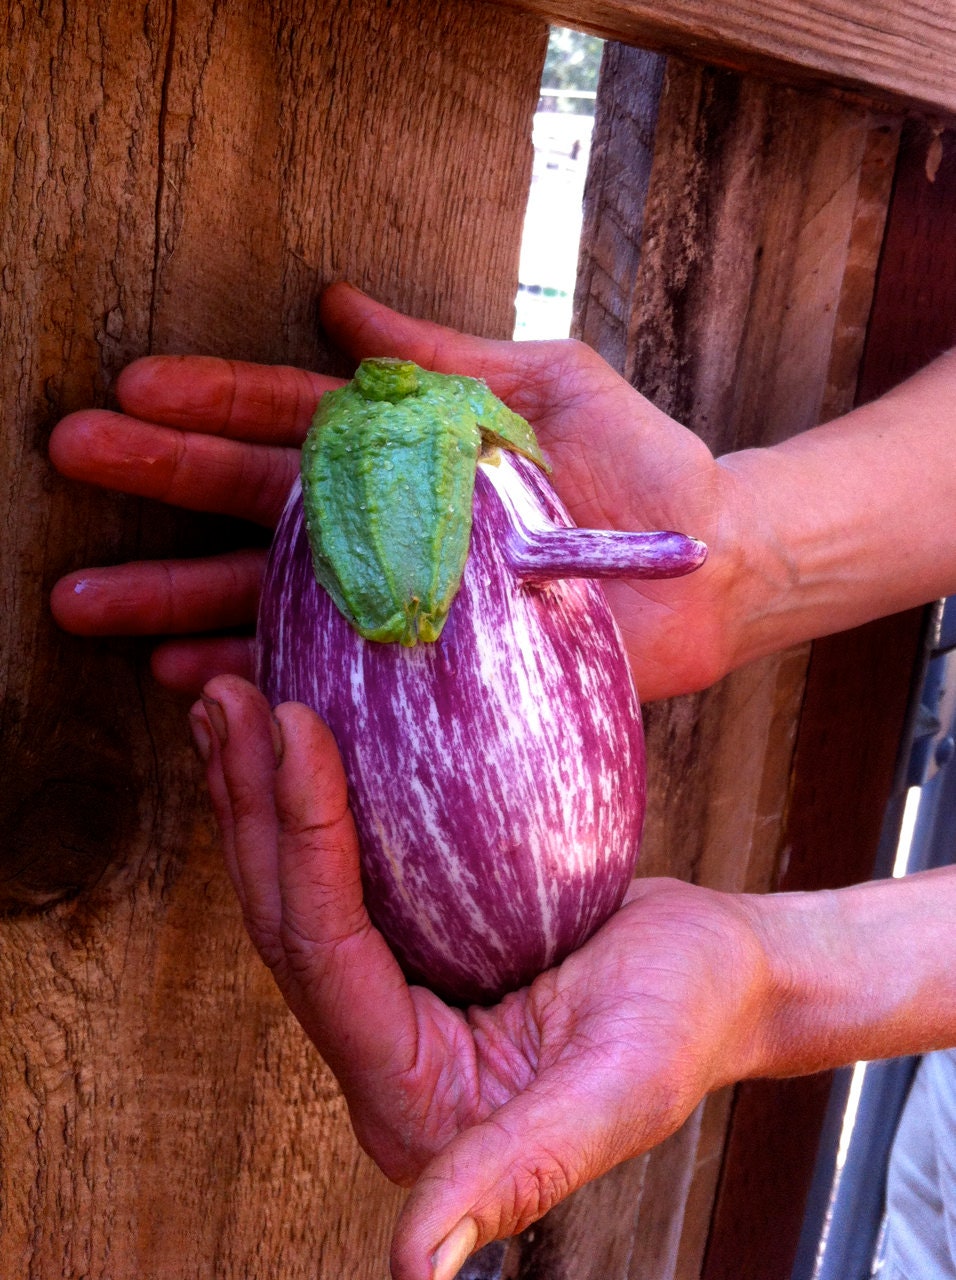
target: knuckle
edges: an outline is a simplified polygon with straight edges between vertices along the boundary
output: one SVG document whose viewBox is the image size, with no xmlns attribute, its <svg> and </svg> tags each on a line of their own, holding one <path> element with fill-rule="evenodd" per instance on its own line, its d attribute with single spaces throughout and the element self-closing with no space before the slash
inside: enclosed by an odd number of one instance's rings
<svg viewBox="0 0 956 1280">
<path fill-rule="evenodd" d="M 596 353 L 588 344 L 577 338 L 567 338 L 562 341 L 563 355 L 568 364 L 579 367 L 585 367 L 595 362 Z"/>
<path fill-rule="evenodd" d="M 254 948 L 266 966 L 275 974 L 281 967 L 283 960 L 283 947 L 279 933 L 279 924 L 262 905 L 242 900 L 242 917 L 245 930 Z"/>
<path fill-rule="evenodd" d="M 515 1231 L 519 1232 L 544 1215 L 570 1194 L 573 1184 L 568 1172 L 557 1158 L 552 1156 L 542 1160 L 533 1160 L 515 1172 L 514 1190 L 515 1194 L 514 1211 Z"/>
<path fill-rule="evenodd" d="M 499 1183 L 492 1202 L 478 1208 L 477 1215 L 483 1228 L 483 1235 L 490 1239 L 519 1233 L 545 1215 L 575 1189 L 577 1182 L 569 1165 L 554 1153 L 532 1152 L 510 1168 L 503 1183 Z"/>
<path fill-rule="evenodd" d="M 258 496 L 261 522 L 271 525 L 277 520 L 282 511 L 288 497 L 290 488 L 297 473 L 298 463 L 298 451 L 293 449 L 276 450 L 267 456 L 265 473 L 260 482 Z"/>
<path fill-rule="evenodd" d="M 245 920 L 245 925 L 250 938 L 256 950 L 266 967 L 274 974 L 280 973 L 284 967 L 285 957 L 285 950 L 275 931 L 263 926 L 256 920 L 247 916 Z"/>
<path fill-rule="evenodd" d="M 254 786 L 246 784 L 243 778 L 233 776 L 231 780 L 230 797 L 233 819 L 237 826 L 241 828 L 254 823 L 262 816 L 264 807 L 261 791 Z"/>
<path fill-rule="evenodd" d="M 167 450 L 164 468 L 156 473 L 161 476 L 162 491 L 156 495 L 163 501 L 174 503 L 188 481 L 194 466 L 197 443 L 183 432 L 169 430 L 163 437 Z"/>
<path fill-rule="evenodd" d="M 279 932 L 281 951 L 292 972 L 303 981 L 320 982 L 329 972 L 339 972 L 350 963 L 350 955 L 361 943 L 371 926 L 363 910 L 343 916 L 340 911 L 336 912 L 336 931 L 323 931 L 321 911 L 307 914 L 286 909 L 283 914 Z"/>
</svg>

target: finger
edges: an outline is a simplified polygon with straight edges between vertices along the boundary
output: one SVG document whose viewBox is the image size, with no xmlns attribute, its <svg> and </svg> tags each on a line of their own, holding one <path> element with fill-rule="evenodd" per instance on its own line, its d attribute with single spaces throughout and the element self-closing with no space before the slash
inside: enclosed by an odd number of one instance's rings
<svg viewBox="0 0 956 1280">
<path fill-rule="evenodd" d="M 183 634 L 248 625 L 255 621 L 267 551 L 247 550 L 193 560 L 167 560 L 132 562 L 124 565 L 80 570 L 67 575 L 56 583 L 51 594 L 51 608 L 58 624 L 71 633 L 88 636 L 122 635 Z"/>
<path fill-rule="evenodd" d="M 210 682 L 204 690 L 202 704 L 218 740 L 226 797 L 226 830 L 234 859 L 229 866 L 243 909 L 246 926 L 257 950 L 271 968 L 278 963 L 281 951 L 280 936 L 281 906 L 277 879 L 278 827 L 274 798 L 277 755 L 276 736 L 270 708 L 264 697 L 249 683 L 234 676 L 220 676 Z"/>
<path fill-rule="evenodd" d="M 341 380 L 286 366 L 261 365 L 212 357 L 162 355 L 145 357 L 130 364 L 120 373 L 116 386 L 117 398 L 126 413 L 154 422 L 192 432 L 226 436 L 239 440 L 273 444 L 301 445 L 321 394 L 341 384 Z"/>
<path fill-rule="evenodd" d="M 245 914 L 245 903 L 236 863 L 234 823 L 222 765 L 220 737 L 213 725 L 205 699 L 199 699 L 190 709 L 189 720 L 195 743 L 205 766 L 207 787 L 219 829 L 225 866 Z"/>
<path fill-rule="evenodd" d="M 575 1072 L 570 1070 L 554 1077 L 548 1087 L 534 1087 L 513 1099 L 485 1121 L 462 1132 L 433 1159 L 411 1191 L 396 1228 L 391 1259 L 393 1280 L 452 1280 L 471 1252 L 492 1240 L 518 1234 L 576 1189 L 637 1149 L 618 1150 L 613 1132 L 620 1127 L 613 1113 L 613 1105 L 588 1096 L 578 1086 Z"/>
<path fill-rule="evenodd" d="M 571 370 L 578 358 L 587 354 L 579 344 L 561 341 L 527 342 L 487 339 L 465 334 L 437 324 L 405 316 L 377 302 L 350 285 L 342 282 L 331 285 L 323 294 L 320 303 L 320 317 L 330 336 L 357 359 L 367 356 L 401 356 L 439 372 L 464 374 L 486 380 L 493 391 L 516 411 L 534 419 L 544 404 L 563 400 L 569 386 Z"/>
<path fill-rule="evenodd" d="M 174 693 L 196 696 L 209 681 L 221 674 L 233 674 L 250 681 L 254 678 L 254 641 L 253 637 L 231 636 L 227 637 L 204 637 L 187 640 L 174 640 L 158 645 L 151 655 L 151 671 L 158 684 Z"/>
<path fill-rule="evenodd" d="M 348 807 L 346 780 L 332 734 L 316 715 L 301 704 L 287 703 L 275 709 L 282 740 L 282 761 L 276 772 L 276 809 L 279 820 L 279 879 L 282 901 L 282 938 L 287 967 L 285 994 L 348 1095 L 353 1090 L 366 1098 L 370 1084 L 381 1092 L 383 1071 L 398 1072 L 411 1066 L 414 1047 L 414 1013 L 409 989 L 391 951 L 370 921 L 363 902 L 357 835 Z"/>
<path fill-rule="evenodd" d="M 83 410 L 67 416 L 56 425 L 50 439 L 49 454 L 55 467 L 70 478 L 196 510 L 236 516 L 271 527 L 276 523 L 299 467 L 299 449 L 238 442 L 146 423 L 107 410 Z"/>
<path fill-rule="evenodd" d="M 630 460 L 639 446 L 669 450 L 681 458 L 689 440 L 694 440 L 702 458 L 713 460 L 700 441 L 644 399 L 586 344 L 569 340 L 520 342 L 480 338 L 394 312 L 346 283 L 331 285 L 320 298 L 320 315 L 332 339 L 357 358 L 380 355 L 402 356 L 437 371 L 464 374 L 484 379 L 494 393 L 531 422 L 555 467 L 558 488 L 573 509 L 584 500 L 581 510 L 585 520 L 593 519 L 594 495 L 581 493 L 564 472 L 579 472 L 582 457 L 615 458 L 614 475 L 631 475 Z M 622 442 L 632 442 L 626 458 L 621 456 Z"/>
</svg>

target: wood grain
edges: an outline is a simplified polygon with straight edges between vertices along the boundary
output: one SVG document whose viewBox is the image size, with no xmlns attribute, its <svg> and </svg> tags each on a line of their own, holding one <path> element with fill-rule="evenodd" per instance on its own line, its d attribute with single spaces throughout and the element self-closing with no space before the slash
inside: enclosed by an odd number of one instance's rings
<svg viewBox="0 0 956 1280">
<path fill-rule="evenodd" d="M 50 585 L 66 569 L 142 556 L 198 553 L 247 538 L 248 531 L 63 482 L 45 460 L 50 428 L 68 410 L 109 401 L 113 377 L 130 358 L 150 350 L 202 351 L 330 369 L 338 362 L 316 327 L 315 302 L 323 282 L 346 275 L 400 307 L 497 337 L 511 333 L 522 217 L 531 168 L 531 128 L 547 34 L 541 20 L 472 2 L 238 3 L 170 2 L 101 7 L 7 6 L 2 20 L 0 190 L 5 214 L 0 233 L 0 465 L 4 489 L 0 551 L 2 680 L 0 918 L 0 1270 L 27 1280 L 268 1276 L 380 1280 L 400 1198 L 356 1147 L 334 1085 L 252 955 L 222 869 L 185 726 L 185 706 L 150 683 L 143 643 L 77 640 L 57 633 L 45 604 Z"/>
<path fill-rule="evenodd" d="M 924 623 L 923 611 L 915 609 L 815 643 L 794 761 L 792 803 L 785 831 L 781 889 L 800 891 L 841 887 L 873 876 L 890 798 L 898 802 L 903 789 L 898 754 L 907 715 Z M 956 185 L 956 137 L 913 120 L 903 130 L 858 391 L 861 401 L 877 397 L 956 342 L 956 256 L 949 231 Z M 785 1082 L 749 1082 L 739 1088 L 707 1260 L 705 1280 L 760 1280 L 767 1274 L 791 1273 L 830 1093 L 832 1072 Z"/>
<path fill-rule="evenodd" d="M 892 210 L 880 264 L 879 284 L 868 334 L 860 391 L 861 399 L 872 399 L 917 371 L 923 364 L 956 345 L 956 319 L 953 298 L 956 282 L 956 243 L 953 236 L 953 210 L 956 205 L 956 130 L 912 119 L 905 124 Z"/>
<path fill-rule="evenodd" d="M 915 0 L 877 0 L 862 6 L 850 0 L 823 0 L 818 4 L 799 0 L 735 0 L 717 5 L 704 0 L 558 0 L 508 0 L 508 5 L 545 17 L 550 23 L 581 29 L 607 38 L 739 70 L 827 90 L 837 86 L 903 106 L 952 115 L 956 112 L 956 14 L 946 0 L 919 3 Z"/>
<path fill-rule="evenodd" d="M 663 67 L 646 53 L 615 44 L 606 50 L 588 195 L 576 307 L 578 334 L 611 359 L 656 404 L 694 428 L 718 452 L 779 441 L 852 403 L 898 140 L 899 122 L 851 104 L 672 58 Z M 733 673 L 711 692 L 647 708 L 650 802 L 642 868 L 645 873 L 676 875 L 727 890 L 766 890 L 775 884 L 808 652 L 802 648 Z M 707 1143 L 688 1142 L 683 1167 L 654 1173 L 655 1152 L 640 1173 L 640 1196 L 669 1204 L 670 1220 L 659 1220 L 653 1242 L 642 1236 L 640 1248 L 653 1263 L 636 1263 L 627 1280 L 695 1276 L 701 1268 L 729 1100 L 725 1095 L 698 1118 Z"/>
</svg>

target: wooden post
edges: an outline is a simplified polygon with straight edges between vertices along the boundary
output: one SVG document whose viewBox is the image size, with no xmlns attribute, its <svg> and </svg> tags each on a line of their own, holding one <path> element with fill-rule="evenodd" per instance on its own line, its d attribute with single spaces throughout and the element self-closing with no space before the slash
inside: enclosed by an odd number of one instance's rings
<svg viewBox="0 0 956 1280">
<path fill-rule="evenodd" d="M 797 741 L 790 811 L 782 842 L 786 857 L 781 886 L 785 890 L 834 889 L 872 876 L 888 800 L 900 783 L 898 754 L 912 691 L 912 679 L 923 623 L 922 610 L 913 610 L 815 643 Z M 863 402 L 882 393 L 956 343 L 956 259 L 950 231 L 956 188 L 956 133 L 913 119 L 904 129 L 859 388 Z M 707 1259 L 706 1280 L 760 1280 L 768 1274 L 788 1275 L 793 1265 L 831 1085 L 831 1072 L 795 1080 L 750 1082 L 738 1088 Z"/>
<path fill-rule="evenodd" d="M 136 3 L 108 6 L 6 6 L 0 63 L 3 108 L 0 345 L 4 526 L 0 549 L 4 675 L 0 880 L 0 1271 L 16 1277 L 353 1277 L 380 1280 L 399 1197 L 357 1149 L 332 1080 L 279 1000 L 248 944 L 222 870 L 179 702 L 151 685 L 142 643 L 77 640 L 57 633 L 45 602 L 54 579 L 69 568 L 152 555 L 198 553 L 249 534 L 59 480 L 45 459 L 49 429 L 69 409 L 109 402 L 109 385 L 122 364 L 145 351 L 200 351 L 329 369 L 336 361 L 317 329 L 314 304 L 323 283 L 345 275 L 398 307 L 494 336 L 511 334 L 522 216 L 530 179 L 531 130 L 547 33 L 542 20 L 480 4 L 417 0 L 304 3 Z"/>
</svg>

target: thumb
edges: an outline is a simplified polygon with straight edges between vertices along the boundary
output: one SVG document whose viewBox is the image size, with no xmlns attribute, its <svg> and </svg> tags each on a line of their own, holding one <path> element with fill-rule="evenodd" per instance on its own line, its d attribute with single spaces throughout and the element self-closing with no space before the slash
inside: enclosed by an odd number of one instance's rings
<svg viewBox="0 0 956 1280">
<path fill-rule="evenodd" d="M 527 392 L 527 385 L 547 372 L 554 376 L 559 343 L 498 340 L 465 334 L 433 322 L 407 316 L 386 307 L 344 281 L 329 286 L 323 293 L 320 303 L 321 320 L 330 337 L 353 357 L 400 356 L 437 372 L 463 374 L 485 380 L 496 395 L 509 402 Z"/>
<path fill-rule="evenodd" d="M 428 1164 L 407 1199 L 395 1231 L 391 1259 L 393 1280 L 452 1280 L 470 1254 L 487 1242 L 519 1233 L 579 1187 L 639 1150 L 639 1138 L 624 1133 L 614 1099 L 581 1098 L 563 1082 L 531 1090 L 507 1103 L 485 1121 L 461 1133 Z"/>
</svg>

